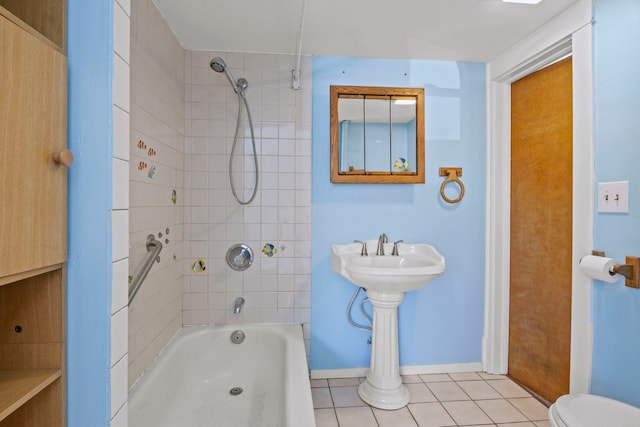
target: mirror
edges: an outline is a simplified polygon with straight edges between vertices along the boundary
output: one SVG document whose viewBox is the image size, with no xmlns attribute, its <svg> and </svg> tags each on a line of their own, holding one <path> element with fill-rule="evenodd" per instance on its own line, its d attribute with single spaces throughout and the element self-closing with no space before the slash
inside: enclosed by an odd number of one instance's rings
<svg viewBox="0 0 640 427">
<path fill-rule="evenodd" d="M 424 90 L 420 88 L 398 88 L 343 86 L 331 86 L 331 182 L 338 183 L 424 183 Z"/>
</svg>

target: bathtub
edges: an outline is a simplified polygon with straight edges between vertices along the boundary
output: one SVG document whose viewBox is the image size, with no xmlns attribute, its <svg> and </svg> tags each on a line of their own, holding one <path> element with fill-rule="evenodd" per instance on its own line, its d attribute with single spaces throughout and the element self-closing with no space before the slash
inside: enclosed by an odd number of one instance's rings
<svg viewBox="0 0 640 427">
<path fill-rule="evenodd" d="M 265 325 L 240 325 L 220 327 L 184 327 L 176 334 L 142 377 L 131 389 L 128 401 L 129 427 L 315 427 L 313 407 L 301 326 L 293 324 L 269 324 Z M 246 337 L 242 343 L 236 344 L 231 341 L 232 332 L 241 330 Z"/>
</svg>

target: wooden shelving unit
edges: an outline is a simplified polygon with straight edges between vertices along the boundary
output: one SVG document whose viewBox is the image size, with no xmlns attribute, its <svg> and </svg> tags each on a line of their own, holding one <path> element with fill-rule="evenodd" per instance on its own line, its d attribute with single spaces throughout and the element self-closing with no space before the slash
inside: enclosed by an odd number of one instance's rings
<svg viewBox="0 0 640 427">
<path fill-rule="evenodd" d="M 0 0 L 0 118 L 0 147 L 5 167 L 0 168 L 0 306 L 0 427 L 62 427 L 66 425 L 65 409 L 65 344 L 66 336 L 65 315 L 67 216 L 67 169 L 55 161 L 56 155 L 67 149 L 67 91 L 66 24 L 66 0 L 41 0 L 34 2 L 19 0 Z"/>
<path fill-rule="evenodd" d="M 62 376 L 62 370 L 0 370 L 0 422 L 30 400 L 38 393 Z"/>
</svg>

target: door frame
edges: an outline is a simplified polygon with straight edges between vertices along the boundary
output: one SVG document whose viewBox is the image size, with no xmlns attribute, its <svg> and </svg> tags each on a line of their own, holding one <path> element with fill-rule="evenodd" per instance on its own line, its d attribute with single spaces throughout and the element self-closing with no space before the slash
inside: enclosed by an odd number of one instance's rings
<svg viewBox="0 0 640 427">
<path fill-rule="evenodd" d="M 570 392 L 589 392 L 591 378 L 592 348 L 591 301 L 591 280 L 582 275 L 578 268 L 579 259 L 593 250 L 594 184 L 592 87 L 592 44 L 591 1 L 581 0 L 540 29 L 531 36 L 488 64 L 487 91 L 488 95 L 487 176 L 487 200 L 485 298 L 485 328 L 483 342 L 483 368 L 488 373 L 504 374 L 508 373 L 510 210 L 510 84 L 515 81 L 568 55 L 573 55 L 573 202 L 572 235 L 572 302 L 571 325 Z"/>
</svg>

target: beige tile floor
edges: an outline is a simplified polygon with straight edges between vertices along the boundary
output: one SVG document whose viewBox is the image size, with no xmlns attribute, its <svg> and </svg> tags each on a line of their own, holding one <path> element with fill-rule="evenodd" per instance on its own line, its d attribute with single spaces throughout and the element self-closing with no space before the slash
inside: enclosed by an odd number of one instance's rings
<svg viewBox="0 0 640 427">
<path fill-rule="evenodd" d="M 547 408 L 519 386 L 506 377 L 481 373 L 452 373 L 447 374 L 413 375 L 403 376 L 403 381 L 411 392 L 411 400 L 407 407 L 393 411 L 382 410 L 371 407 L 361 400 L 357 393 L 357 387 L 364 378 L 333 379 L 311 380 L 312 392 L 317 427 L 433 427 L 448 426 L 549 427 Z"/>
</svg>

